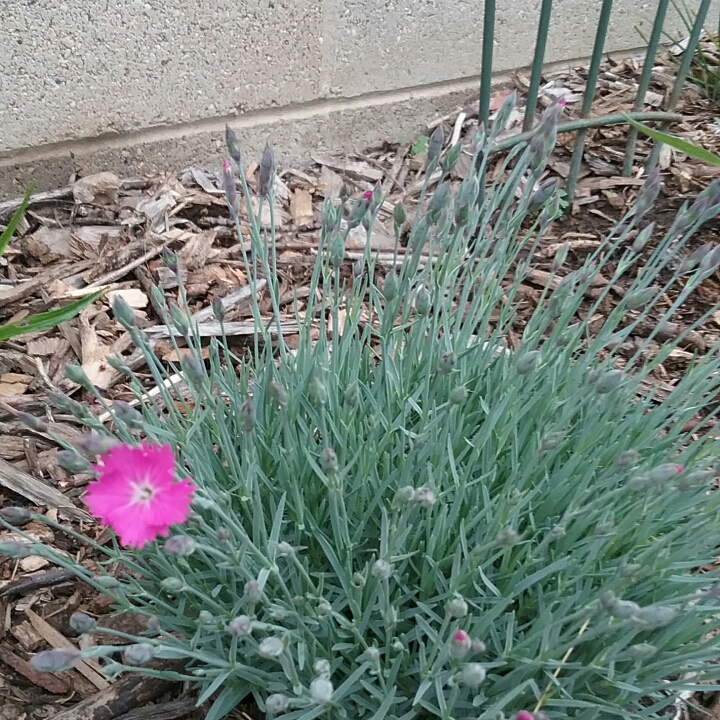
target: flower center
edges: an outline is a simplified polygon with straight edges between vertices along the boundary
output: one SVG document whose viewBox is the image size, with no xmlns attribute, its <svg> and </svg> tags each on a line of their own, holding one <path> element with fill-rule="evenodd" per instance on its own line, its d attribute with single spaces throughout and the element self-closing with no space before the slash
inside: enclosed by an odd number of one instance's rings
<svg viewBox="0 0 720 720">
<path fill-rule="evenodd" d="M 157 492 L 149 480 L 144 480 L 132 483 L 132 497 L 131 502 L 134 504 L 143 504 L 148 505 Z"/>
</svg>

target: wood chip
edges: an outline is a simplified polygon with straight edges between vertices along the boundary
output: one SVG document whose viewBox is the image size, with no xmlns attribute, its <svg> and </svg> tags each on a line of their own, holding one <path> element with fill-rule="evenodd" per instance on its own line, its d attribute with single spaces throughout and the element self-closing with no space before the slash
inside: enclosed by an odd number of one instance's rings
<svg viewBox="0 0 720 720">
<path fill-rule="evenodd" d="M 298 227 L 302 227 L 313 224 L 314 220 L 314 214 L 312 202 L 312 195 L 307 190 L 301 189 L 297 189 L 294 193 L 290 202 L 290 210 L 294 224 Z"/>
<path fill-rule="evenodd" d="M 211 229 L 200 233 L 192 234 L 178 253 L 182 266 L 189 272 L 195 271 L 205 266 L 217 234 L 216 229 Z"/>
</svg>

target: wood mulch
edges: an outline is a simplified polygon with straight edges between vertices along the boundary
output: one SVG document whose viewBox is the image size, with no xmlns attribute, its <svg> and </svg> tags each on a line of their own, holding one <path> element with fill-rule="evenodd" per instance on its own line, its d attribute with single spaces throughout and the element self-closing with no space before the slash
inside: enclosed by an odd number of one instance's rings
<svg viewBox="0 0 720 720">
<path fill-rule="evenodd" d="M 108 357 L 121 354 L 152 391 L 152 382 L 128 335 L 112 316 L 110 301 L 118 293 L 132 306 L 163 361 L 177 359 L 151 295 L 152 284 L 161 287 L 169 300 L 176 294 L 175 278 L 160 259 L 164 248 L 179 252 L 193 313 L 206 337 L 219 333 L 210 308 L 212 297 L 224 297 L 228 312 L 226 327 L 232 342 L 241 347 L 253 332 L 240 244 L 226 207 L 219 168 L 191 167 L 179 173 L 147 178 L 118 178 L 110 172 L 74 180 L 67 188 L 36 194 L 15 238 L 0 262 L 0 322 L 15 321 L 104 287 L 109 291 L 78 317 L 56 329 L 0 342 L 0 506 L 22 505 L 69 524 L 97 542 L 105 542 L 108 534 L 83 511 L 82 495 L 88 476 L 73 477 L 56 464 L 57 444 L 44 433 L 29 430 L 15 418 L 18 410 L 53 419 L 55 432 L 68 441 L 83 432 L 72 417 L 49 410 L 48 391 L 59 390 L 92 405 L 91 398 L 62 374 L 66 364 L 78 362 L 108 401 L 133 399 L 124 378 L 107 364 Z M 59 675 L 39 675 L 27 662 L 34 651 L 81 641 L 68 624 L 69 615 L 78 609 L 100 618 L 104 625 L 132 630 L 133 617 L 114 617 L 106 600 L 42 558 L 32 556 L 19 560 L 0 560 L 0 718 L 6 720 L 167 720 L 204 717 L 203 709 L 195 708 L 191 688 L 132 675 L 109 680 L 92 660 Z M 392 208 L 401 200 L 413 218 L 423 181 L 424 142 L 422 137 L 412 143 L 369 148 L 365 153 L 335 157 L 318 156 L 305 169 L 282 168 L 278 175 L 275 211 L 282 305 L 288 312 L 282 329 L 291 344 L 295 338 L 293 299 L 307 300 L 309 275 L 315 260 L 322 202 L 346 184 L 356 196 L 380 180 L 389 196 L 379 215 L 373 242 L 382 266 L 391 262 L 393 246 Z M 556 251 L 566 240 L 570 245 L 569 267 L 578 267 L 632 202 L 643 179 L 621 177 L 626 127 L 618 126 L 590 130 L 577 196 L 569 217 L 553 226 L 536 253 L 533 272 L 522 286 L 521 320 L 534 308 Z M 661 158 L 665 187 L 651 215 L 662 234 L 685 199 L 694 197 L 720 171 L 664 148 Z M 656 369 L 652 379 L 661 396 L 670 391 L 696 353 L 702 353 L 720 338 L 720 312 L 716 312 Z M 593 113 L 597 115 L 631 110 L 639 72 L 639 62 L 604 63 Z M 673 131 L 716 152 L 720 143 L 714 108 L 690 85 L 677 108 L 686 118 Z M 578 114 L 585 73 L 581 68 L 545 77 L 541 106 L 563 94 L 570 118 Z M 425 135 L 442 123 L 448 145 L 460 138 L 468 147 L 477 124 L 477 96 L 430 126 Z M 720 301 L 720 275 L 707 280 L 679 314 L 670 334 L 680 332 Z M 24 530 L 92 568 L 94 555 L 68 535 L 32 522 Z M 659 109 L 672 88 L 672 69 L 657 65 L 645 109 Z M 562 134 L 545 176 L 564 179 L 567 175 L 574 136 Z M 364 231 L 360 228 L 347 245 L 347 264 L 363 255 Z M 519 133 L 526 77 L 515 77 L 521 105 L 511 119 L 508 133 Z M 718 223 L 712 221 L 692 241 L 691 248 L 718 240 Z M 464 154 L 451 176 L 457 185 L 470 167 Z M 0 226 L 7 221 L 18 202 L 0 203 Z M 650 146 L 640 137 L 635 171 L 639 171 Z M 498 109 L 512 88 L 502 88 L 493 97 L 493 108 Z M 253 707 L 234 710 L 235 717 L 252 717 Z M 258 165 L 252 163 L 246 171 L 253 186 Z M 488 172 L 493 178 L 502 158 L 497 155 Z M 81 637 L 83 645 L 100 641 L 91 635 Z M 616 300 L 623 294 L 620 286 L 609 295 Z M 245 216 L 242 242 L 249 240 Z M 638 341 L 652 328 L 640 328 Z"/>
</svg>

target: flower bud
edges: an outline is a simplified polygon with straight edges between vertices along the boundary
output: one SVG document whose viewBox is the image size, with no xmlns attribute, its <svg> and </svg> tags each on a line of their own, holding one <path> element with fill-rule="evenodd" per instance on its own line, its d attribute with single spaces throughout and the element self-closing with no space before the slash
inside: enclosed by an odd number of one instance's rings
<svg viewBox="0 0 720 720">
<path fill-rule="evenodd" d="M 275 636 L 265 638 L 261 641 L 258 648 L 258 652 L 261 657 L 268 659 L 274 659 L 280 657 L 284 651 L 284 643 L 282 638 Z"/>
<path fill-rule="evenodd" d="M 626 601 L 618 598 L 614 598 L 611 603 L 609 610 L 611 615 L 619 619 L 627 619 L 632 617 L 640 611 L 640 607 L 637 603 L 630 601 Z"/>
<path fill-rule="evenodd" d="M 631 250 L 634 253 L 640 253 L 651 237 L 655 229 L 655 223 L 651 222 L 642 230 L 638 234 L 632 243 Z"/>
<path fill-rule="evenodd" d="M 602 374 L 597 381 L 595 388 L 598 393 L 602 394 L 606 394 L 618 388 L 622 382 L 624 377 L 623 372 L 617 369 L 613 369 Z"/>
<path fill-rule="evenodd" d="M 364 574 L 358 572 L 354 572 L 352 581 L 354 586 L 360 589 L 365 588 L 366 580 Z"/>
<path fill-rule="evenodd" d="M 93 383 L 91 382 L 82 366 L 76 363 L 70 363 L 65 366 L 65 376 L 72 382 L 88 390 L 92 391 L 94 387 Z"/>
<path fill-rule="evenodd" d="M 313 702 L 317 704 L 323 704 L 327 703 L 331 700 L 334 689 L 331 681 L 326 676 L 318 676 L 310 683 L 310 695 Z"/>
<path fill-rule="evenodd" d="M 394 569 L 392 564 L 383 559 L 379 559 L 372 565 L 371 571 L 374 577 L 381 580 L 387 580 L 392 576 Z"/>
<path fill-rule="evenodd" d="M 566 435 L 567 434 L 563 431 L 550 433 L 542 438 L 539 448 L 540 452 L 546 452 L 557 449 L 562 443 Z"/>
<path fill-rule="evenodd" d="M 123 660 L 125 664 L 132 665 L 141 665 L 150 662 L 153 658 L 155 653 L 154 646 L 149 643 L 138 643 L 127 646 L 123 654 Z"/>
<path fill-rule="evenodd" d="M 682 491 L 689 490 L 700 485 L 704 485 L 713 480 L 717 475 L 716 469 L 711 468 L 707 468 L 705 469 L 699 469 L 688 472 L 677 484 L 677 488 Z M 2 516 L 2 511 L 0 511 L 0 516 Z"/>
<path fill-rule="evenodd" d="M 430 311 L 431 298 L 429 293 L 426 289 L 424 285 L 420 285 L 415 296 L 415 309 L 417 314 L 423 317 L 428 315 Z"/>
<path fill-rule="evenodd" d="M 325 386 L 318 376 L 314 376 L 311 382 L 309 390 L 309 398 L 311 403 L 316 407 L 323 407 L 327 405 L 328 401 L 328 394 Z"/>
<path fill-rule="evenodd" d="M 171 319 L 174 326 L 177 331 L 182 337 L 186 338 L 189 336 L 190 328 L 190 322 L 187 313 L 176 304 L 171 302 L 169 307 Z"/>
<path fill-rule="evenodd" d="M 527 711 L 519 711 L 516 716 L 515 720 L 536 720 L 534 714 Z"/>
<path fill-rule="evenodd" d="M 162 580 L 160 584 L 161 588 L 166 592 L 173 594 L 180 592 L 185 587 L 185 583 L 181 579 L 173 577 L 169 577 Z"/>
<path fill-rule="evenodd" d="M 648 174 L 644 184 L 639 190 L 635 204 L 631 210 L 631 215 L 638 219 L 642 218 L 653 206 L 659 194 L 662 184 L 660 177 L 660 169 L 656 165 Z"/>
<path fill-rule="evenodd" d="M 450 654 L 453 659 L 462 660 L 472 648 L 472 641 L 469 635 L 464 630 L 457 630 L 453 635 L 450 644 Z"/>
<path fill-rule="evenodd" d="M 616 459 L 616 465 L 622 468 L 628 468 L 636 465 L 640 457 L 640 455 L 637 450 L 632 449 L 630 450 L 624 451 L 619 454 Z"/>
<path fill-rule="evenodd" d="M 82 660 L 82 655 L 80 651 L 73 647 L 71 648 L 59 648 L 43 651 L 38 653 L 32 658 L 31 663 L 32 667 L 39 672 L 54 673 L 72 669 Z"/>
<path fill-rule="evenodd" d="M 127 302 L 120 293 L 114 295 L 112 307 L 114 316 L 126 330 L 135 327 L 136 321 L 135 314 Z"/>
<path fill-rule="evenodd" d="M 10 525 L 21 527 L 28 523 L 32 518 L 32 513 L 24 507 L 9 506 L 7 507 L 0 508 L 0 519 Z"/>
<path fill-rule="evenodd" d="M 116 578 L 109 575 L 102 576 L 95 576 L 95 583 L 101 587 L 105 589 L 112 589 L 117 588 L 120 584 Z"/>
<path fill-rule="evenodd" d="M 322 452 L 320 459 L 320 467 L 327 476 L 333 476 L 337 474 L 339 468 L 337 455 L 331 448 L 325 447 Z"/>
<path fill-rule="evenodd" d="M 168 538 L 164 544 L 164 551 L 167 555 L 175 557 L 185 557 L 189 556 L 195 551 L 197 544 L 192 537 L 185 535 L 176 535 Z"/>
<path fill-rule="evenodd" d="M 240 637 L 247 636 L 253 633 L 253 621 L 246 615 L 241 615 L 232 619 L 228 625 L 228 629 L 231 634 Z"/>
<path fill-rule="evenodd" d="M 274 180 L 275 166 L 275 160 L 274 153 L 267 142 L 261 157 L 258 176 L 258 191 L 260 195 L 264 197 L 268 195 L 271 189 Z"/>
<path fill-rule="evenodd" d="M 386 300 L 390 302 L 396 298 L 399 290 L 399 278 L 395 273 L 391 271 L 385 277 L 383 285 L 383 294 Z"/>
<path fill-rule="evenodd" d="M 331 237 L 328 246 L 328 253 L 331 266 L 336 269 L 341 267 L 345 257 L 345 243 L 344 236 L 339 232 L 335 232 Z"/>
<path fill-rule="evenodd" d="M 647 474 L 648 479 L 652 482 L 662 484 L 682 473 L 684 471 L 684 467 L 678 464 L 667 463 L 658 466 L 650 470 Z"/>
<path fill-rule="evenodd" d="M 460 594 L 456 594 L 454 598 L 449 601 L 446 605 L 446 611 L 452 618 L 459 619 L 465 617 L 468 613 L 468 604 Z"/>
<path fill-rule="evenodd" d="M 415 488 L 411 486 L 404 486 L 395 491 L 392 503 L 394 508 L 401 507 L 406 505 L 415 499 Z"/>
<path fill-rule="evenodd" d="M 502 528 L 496 538 L 496 543 L 501 546 L 510 547 L 516 544 L 519 539 L 519 535 L 513 528 Z"/>
<path fill-rule="evenodd" d="M 452 405 L 461 405 L 467 400 L 468 396 L 468 391 L 466 385 L 459 385 L 451 390 L 449 397 L 449 403 Z"/>
<path fill-rule="evenodd" d="M 237 216 L 239 209 L 239 202 L 234 174 L 230 162 L 226 160 L 223 163 L 223 186 L 225 193 L 228 206 L 231 212 L 235 216 Z"/>
<path fill-rule="evenodd" d="M 262 597 L 262 591 L 258 582 L 254 580 L 251 580 L 246 583 L 244 587 L 244 599 L 246 603 L 251 604 L 258 603 Z"/>
<path fill-rule="evenodd" d="M 238 167 L 240 167 L 242 162 L 242 155 L 237 135 L 230 127 L 230 126 L 226 124 L 225 129 L 225 140 L 228 153 L 235 162 Z"/>
<path fill-rule="evenodd" d="M 224 305 L 222 299 L 217 295 L 213 297 L 211 305 L 213 314 L 218 323 L 223 323 L 226 313 Z"/>
<path fill-rule="evenodd" d="M 433 222 L 437 220 L 440 214 L 450 201 L 452 193 L 449 183 L 443 181 L 436 189 L 432 196 L 428 205 L 427 214 L 428 219 Z"/>
<path fill-rule="evenodd" d="M 279 407 L 286 407 L 289 401 L 289 396 L 287 391 L 281 383 L 273 380 L 269 384 L 269 394 L 272 399 Z"/>
<path fill-rule="evenodd" d="M 439 373 L 445 375 L 450 373 L 457 367 L 457 357 L 455 353 L 451 351 L 442 354 L 438 360 L 437 369 Z"/>
<path fill-rule="evenodd" d="M 230 539 L 230 535 L 229 531 L 225 528 L 219 528 L 216 532 L 216 537 L 218 541 L 222 542 L 226 542 Z"/>
<path fill-rule="evenodd" d="M 293 547 L 290 543 L 283 541 L 277 543 L 276 552 L 279 557 L 292 557 L 295 551 Z"/>
<path fill-rule="evenodd" d="M 555 254 L 551 268 L 551 273 L 556 273 L 562 266 L 566 261 L 569 250 L 569 242 L 564 242 Z"/>
<path fill-rule="evenodd" d="M 644 629 L 659 628 L 665 627 L 675 620 L 678 614 L 677 609 L 667 606 L 656 605 L 640 608 L 629 617 L 633 624 Z"/>
<path fill-rule="evenodd" d="M 393 210 L 393 217 L 394 225 L 397 231 L 399 231 L 407 220 L 407 213 L 405 208 L 402 203 L 397 203 Z"/>
<path fill-rule="evenodd" d="M 344 403 L 350 406 L 356 406 L 359 396 L 359 387 L 356 381 L 352 383 L 345 389 L 343 397 Z"/>
<path fill-rule="evenodd" d="M 327 600 L 323 599 L 318 603 L 317 612 L 318 616 L 322 617 L 326 617 L 332 614 L 332 606 Z"/>
<path fill-rule="evenodd" d="M 421 487 L 414 492 L 413 501 L 421 506 L 421 507 L 426 508 L 432 507 L 436 501 L 436 494 L 432 489 L 425 487 Z"/>
<path fill-rule="evenodd" d="M 215 624 L 215 619 L 213 615 L 209 611 L 205 610 L 201 610 L 198 616 L 198 620 L 200 624 L 206 626 Z"/>
<path fill-rule="evenodd" d="M 350 211 L 347 222 L 350 230 L 358 226 L 366 216 L 369 206 L 369 200 L 364 196 L 362 196 L 356 200 Z"/>
<path fill-rule="evenodd" d="M 73 474 L 87 474 L 93 472 L 93 468 L 87 459 L 74 450 L 61 450 L 56 453 L 57 464 L 62 468 Z"/>
<path fill-rule="evenodd" d="M 268 696 L 265 701 L 265 706 L 268 712 L 272 714 L 276 714 L 281 713 L 288 709 L 290 702 L 290 698 L 284 694 L 280 693 L 275 693 Z"/>
<path fill-rule="evenodd" d="M 486 651 L 486 645 L 481 639 L 477 638 L 472 639 L 471 649 L 473 653 L 480 653 Z"/>
<path fill-rule="evenodd" d="M 116 355 L 108 356 L 106 360 L 107 364 L 118 372 L 122 373 L 129 376 L 132 375 L 132 371 L 130 367 L 123 361 L 122 357 Z"/>
<path fill-rule="evenodd" d="M 434 130 L 429 139 L 427 144 L 425 169 L 427 170 L 434 161 L 436 161 L 440 154 L 444 143 L 444 135 L 442 125 L 438 125 Z"/>
<path fill-rule="evenodd" d="M 130 428 L 139 429 L 144 427 L 145 423 L 143 415 L 126 401 L 116 400 L 113 405 L 113 411 L 115 419 Z"/>
<path fill-rule="evenodd" d="M 651 287 L 641 289 L 628 294 L 625 298 L 626 306 L 631 310 L 635 310 L 640 308 L 652 301 L 657 296 L 658 292 L 657 288 Z"/>
<path fill-rule="evenodd" d="M 240 428 L 243 432 L 248 433 L 254 429 L 255 423 L 255 414 L 253 402 L 251 398 L 248 398 L 241 407 L 238 414 Z"/>
<path fill-rule="evenodd" d="M 520 375 L 525 375 L 531 372 L 537 365 L 540 359 L 540 351 L 536 350 L 526 352 L 519 357 L 515 364 L 515 370 Z"/>
<path fill-rule="evenodd" d="M 460 158 L 462 151 L 462 143 L 459 141 L 452 146 L 451 146 L 446 155 L 443 165 L 443 173 L 447 174 L 455 167 Z"/>
<path fill-rule="evenodd" d="M 119 444 L 119 440 L 114 436 L 95 433 L 86 433 L 73 441 L 73 445 L 82 453 L 87 457 L 92 458 L 107 454 L 111 448 Z"/>
<path fill-rule="evenodd" d="M 486 672 L 483 666 L 478 663 L 467 663 L 462 669 L 460 675 L 460 682 L 465 685 L 472 687 L 477 687 L 486 679 Z"/>
<path fill-rule="evenodd" d="M 538 190 L 533 193 L 529 199 L 528 210 L 529 213 L 534 213 L 540 210 L 550 198 L 557 189 L 558 185 L 558 181 L 554 178 L 550 178 L 540 183 Z"/>
<path fill-rule="evenodd" d="M 639 644 L 631 645 L 628 649 L 628 653 L 631 658 L 635 660 L 644 660 L 653 656 L 657 651 L 657 647 L 648 643 L 641 643 Z"/>
<path fill-rule="evenodd" d="M 48 424 L 33 415 L 23 411 L 18 411 L 15 416 L 22 424 L 31 429 L 38 432 L 48 432 Z"/>
<path fill-rule="evenodd" d="M 96 627 L 96 620 L 85 613 L 81 612 L 74 612 L 70 617 L 69 624 L 72 629 L 79 633 L 92 633 Z"/>
</svg>

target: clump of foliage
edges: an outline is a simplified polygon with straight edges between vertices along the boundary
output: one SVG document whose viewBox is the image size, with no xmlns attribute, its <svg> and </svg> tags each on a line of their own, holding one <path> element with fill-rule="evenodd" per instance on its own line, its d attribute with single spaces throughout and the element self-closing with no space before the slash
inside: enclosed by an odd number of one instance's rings
<svg viewBox="0 0 720 720">
<path fill-rule="evenodd" d="M 706 687 L 719 677 L 717 573 L 695 571 L 716 557 L 720 494 L 708 492 L 717 473 L 718 442 L 707 432 L 717 412 L 720 358 L 717 346 L 695 361 L 666 398 L 656 398 L 644 383 L 703 318 L 651 353 L 664 324 L 720 262 L 718 250 L 683 251 L 688 236 L 720 210 L 720 182 L 709 186 L 661 238 L 645 220 L 660 189 L 658 172 L 651 173 L 634 206 L 577 271 L 563 269 L 568 247 L 559 248 L 547 286 L 513 346 L 507 343 L 522 300 L 519 290 L 533 264 L 533 254 L 560 211 L 557 191 L 544 198 L 538 214 L 533 191 L 553 147 L 560 106 L 550 107 L 528 146 L 512 149 L 491 185 L 483 186 L 489 150 L 513 107 L 511 96 L 488 135 L 480 128 L 471 147 L 473 168 L 454 194 L 447 178 L 460 148 L 443 149 L 441 134 L 428 141 L 426 184 L 404 253 L 396 249 L 394 266 L 383 267 L 368 245 L 350 280 L 342 271 L 348 231 L 362 225 L 369 240 L 383 199 L 380 186 L 356 200 L 326 201 L 307 308 L 296 302 L 297 349 L 283 342 L 273 225 L 259 223 L 265 201 L 273 207 L 273 155 L 267 148 L 260 166 L 260 203 L 255 213 L 236 138 L 228 132 L 228 147 L 239 171 L 240 193 L 229 165 L 225 174 L 228 204 L 237 223 L 241 198 L 250 219 L 252 247 L 244 259 L 252 288 L 265 279 L 272 307 L 271 320 L 261 317 L 259 291 L 251 296 L 256 330 L 248 357 L 236 357 L 223 335 L 210 341 L 206 364 L 197 326 L 188 313 L 179 267 L 179 306 L 166 307 L 162 291 L 154 293 L 174 337 L 188 345 L 177 366 L 163 367 L 120 297 L 114 311 L 144 354 L 160 392 L 149 400 L 139 379 L 119 358 L 113 364 L 124 371 L 140 404 L 113 407 L 115 440 L 134 445 L 145 439 L 173 445 L 179 474 L 198 485 L 191 517 L 167 539 L 137 550 L 95 545 L 105 559 L 97 575 L 42 546 L 22 550 L 46 554 L 113 598 L 118 609 L 146 616 L 147 632 L 126 638 L 129 647 L 99 646 L 65 656 L 40 654 L 35 666 L 54 671 L 83 656 L 105 657 L 107 673 L 143 672 L 196 681 L 202 702 L 213 700 L 207 720 L 218 720 L 250 695 L 268 713 L 295 720 L 323 717 L 380 720 L 475 718 L 489 720 L 540 708 L 554 718 L 660 718 L 681 689 Z M 106 448 L 109 432 L 86 408 L 66 404 L 94 434 L 64 460 L 79 471 Z M 599 324 L 596 313 L 620 283 L 630 287 Z M 172 671 L 143 666 L 151 657 L 184 661 Z M 400 204 L 394 214 L 397 240 L 407 216 Z M 439 166 L 443 175 L 433 190 L 428 179 Z M 651 320 L 646 340 L 629 342 Z M 215 315 L 225 328 L 224 305 L 217 301 Z M 75 624 L 102 631 L 84 616 Z M 184 385 L 164 382 L 177 371 Z M 604 272 L 608 284 L 592 284 Z"/>
</svg>

